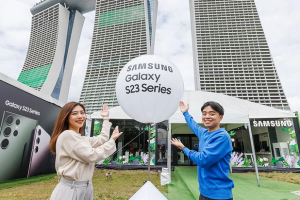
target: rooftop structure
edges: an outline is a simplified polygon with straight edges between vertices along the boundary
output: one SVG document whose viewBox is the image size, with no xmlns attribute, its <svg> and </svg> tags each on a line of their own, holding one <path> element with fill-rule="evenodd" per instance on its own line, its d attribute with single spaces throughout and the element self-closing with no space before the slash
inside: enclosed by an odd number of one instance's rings
<svg viewBox="0 0 300 200">
<path fill-rule="evenodd" d="M 70 10 L 76 10 L 82 14 L 95 10 L 95 4 L 96 0 L 41 0 L 41 1 L 35 4 L 30 10 L 32 14 L 33 15 L 34 15 L 59 3 L 59 4 L 64 5 Z"/>
</svg>

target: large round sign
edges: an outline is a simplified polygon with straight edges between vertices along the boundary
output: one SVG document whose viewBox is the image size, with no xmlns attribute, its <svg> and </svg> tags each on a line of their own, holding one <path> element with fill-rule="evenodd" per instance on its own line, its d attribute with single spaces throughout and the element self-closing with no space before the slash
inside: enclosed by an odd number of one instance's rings
<svg viewBox="0 0 300 200">
<path fill-rule="evenodd" d="M 183 96 L 184 90 L 184 86 L 182 76 L 176 66 L 169 61 L 160 57 L 152 55 L 143 55 L 132 60 L 125 65 L 118 76 L 116 84 L 116 93 L 119 104 L 125 112 L 129 116 L 137 121 L 144 123 L 157 123 L 165 120 L 172 116 L 179 106 L 179 102 Z"/>
</svg>

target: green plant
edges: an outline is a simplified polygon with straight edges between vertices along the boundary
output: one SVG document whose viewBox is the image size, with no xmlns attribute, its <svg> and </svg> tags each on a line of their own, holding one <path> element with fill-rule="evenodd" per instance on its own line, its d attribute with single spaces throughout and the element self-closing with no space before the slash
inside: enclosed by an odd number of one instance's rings
<svg viewBox="0 0 300 200">
<path fill-rule="evenodd" d="M 150 143 L 150 151 L 155 151 L 155 147 L 156 147 L 155 143 Z"/>
<path fill-rule="evenodd" d="M 294 132 L 293 131 L 293 129 L 292 128 L 288 128 L 285 126 L 283 126 L 282 130 L 288 133 Z"/>
<path fill-rule="evenodd" d="M 94 136 L 97 136 L 101 134 L 100 127 L 100 123 L 98 123 L 94 125 Z"/>
<path fill-rule="evenodd" d="M 117 157 L 113 160 L 121 164 L 123 164 L 123 160 L 118 157 Z"/>
<path fill-rule="evenodd" d="M 107 165 L 111 160 L 111 158 L 109 157 L 107 158 L 106 158 L 102 164 L 105 165 Z"/>
<path fill-rule="evenodd" d="M 292 133 L 291 137 L 292 139 L 296 138 L 296 133 Z"/>
<path fill-rule="evenodd" d="M 153 158 L 152 161 L 154 164 L 155 166 L 155 158 Z"/>
<path fill-rule="evenodd" d="M 279 160 L 280 161 L 284 163 L 285 162 L 283 157 L 280 157 L 277 161 L 273 156 L 271 163 L 272 164 L 274 165 L 272 166 L 276 166 L 276 164 Z"/>
<path fill-rule="evenodd" d="M 262 158 L 258 157 L 257 162 L 257 164 L 263 167 L 265 167 L 269 164 L 267 162 L 266 164 L 262 161 L 268 161 L 268 159 L 266 158 Z"/>
<path fill-rule="evenodd" d="M 135 159 L 138 159 L 132 155 L 131 155 L 129 159 L 129 163 L 132 164 Z"/>
<path fill-rule="evenodd" d="M 244 161 L 244 165 L 243 163 L 242 167 L 247 167 L 251 164 L 249 164 L 249 160 L 246 160 L 248 159 L 244 157 L 243 159 Z"/>
<path fill-rule="evenodd" d="M 291 138 L 294 139 L 296 138 L 296 135 L 294 129 L 291 127 L 283 126 L 282 131 L 286 132 L 291 135 Z M 289 120 L 293 122 L 293 120 L 291 117 L 290 119 L 286 119 L 286 121 Z"/>
<path fill-rule="evenodd" d="M 228 132 L 230 136 L 231 137 L 235 135 L 237 133 L 233 130 Z"/>
<path fill-rule="evenodd" d="M 140 157 L 139 162 L 143 165 L 145 165 L 145 163 L 143 159 L 141 158 Z"/>
<path fill-rule="evenodd" d="M 293 151 L 298 152 L 299 152 L 298 145 L 296 143 L 295 145 L 291 145 L 290 147 Z"/>
<path fill-rule="evenodd" d="M 260 157 L 258 157 L 257 162 L 257 164 L 263 166 L 264 165 L 262 161 L 260 161 Z"/>
</svg>

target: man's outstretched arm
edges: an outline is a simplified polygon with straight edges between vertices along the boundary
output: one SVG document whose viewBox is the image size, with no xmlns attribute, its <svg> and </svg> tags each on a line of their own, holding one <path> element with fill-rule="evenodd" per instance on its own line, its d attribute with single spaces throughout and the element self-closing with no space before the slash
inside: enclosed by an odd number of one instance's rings
<svg viewBox="0 0 300 200">
<path fill-rule="evenodd" d="M 180 101 L 179 105 L 181 112 L 182 112 L 189 127 L 198 138 L 200 138 L 202 133 L 202 132 L 207 129 L 205 129 L 198 125 L 196 121 L 193 118 L 188 112 L 189 108 L 189 104 L 186 104 L 182 101 Z"/>
<path fill-rule="evenodd" d="M 208 145 L 208 146 L 204 148 L 201 152 L 196 152 L 198 151 L 191 150 L 184 146 L 181 141 L 175 138 L 172 138 L 171 143 L 173 145 L 177 147 L 183 151 L 188 157 L 188 159 L 192 161 L 199 166 L 203 168 L 207 168 L 217 162 L 221 159 L 230 151 L 231 151 L 229 141 L 228 143 L 228 139 L 224 136 L 220 136 L 213 139 Z"/>
</svg>

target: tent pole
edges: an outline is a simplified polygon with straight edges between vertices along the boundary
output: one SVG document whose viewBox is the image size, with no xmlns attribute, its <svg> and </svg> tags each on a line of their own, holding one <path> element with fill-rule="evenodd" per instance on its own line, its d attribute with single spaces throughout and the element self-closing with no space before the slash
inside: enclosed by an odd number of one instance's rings
<svg viewBox="0 0 300 200">
<path fill-rule="evenodd" d="M 258 186 L 260 186 L 259 177 L 257 164 L 256 159 L 255 151 L 252 134 L 250 119 L 248 119 L 249 121 L 249 126 L 248 124 L 249 129 L 249 133 L 251 145 L 252 149 L 253 157 L 255 168 L 256 175 L 257 181 Z"/>
<path fill-rule="evenodd" d="M 151 157 L 150 152 L 151 152 L 150 149 L 150 132 L 151 126 L 149 122 L 148 127 L 148 134 L 149 132 L 148 137 L 148 180 L 150 183 L 150 166 L 151 158 L 150 155 Z"/>
<path fill-rule="evenodd" d="M 167 149 L 168 147 L 167 151 L 168 149 L 167 154 L 167 169 L 168 167 L 170 182 L 171 180 L 171 124 L 169 120 L 168 123 L 168 131 L 167 142 L 168 140 L 167 144 L 168 146 Z"/>
</svg>

